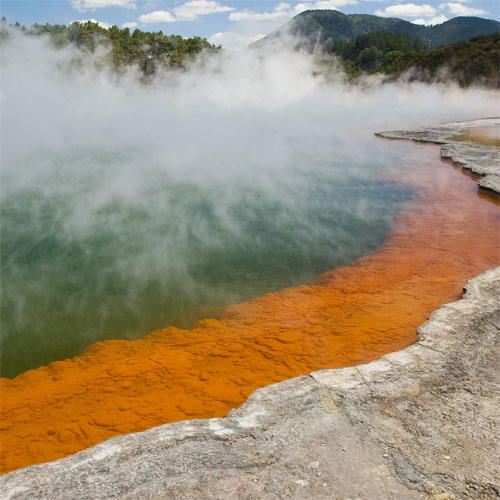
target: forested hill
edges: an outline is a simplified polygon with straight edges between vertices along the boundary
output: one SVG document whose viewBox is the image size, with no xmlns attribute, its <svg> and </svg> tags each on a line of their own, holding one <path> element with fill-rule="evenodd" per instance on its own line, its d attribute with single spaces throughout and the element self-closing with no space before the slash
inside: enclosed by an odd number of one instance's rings
<svg viewBox="0 0 500 500">
<path fill-rule="evenodd" d="M 128 28 L 121 29 L 116 26 L 106 29 L 91 21 L 84 23 L 75 22 L 69 25 L 34 24 L 31 28 L 26 28 L 17 24 L 8 28 L 4 17 L 0 22 L 0 40 L 7 38 L 12 31 L 16 29 L 28 36 L 40 36 L 45 35 L 49 37 L 54 47 L 59 48 L 72 44 L 79 48 L 83 53 L 94 53 L 99 46 L 107 49 L 105 60 L 114 70 L 119 72 L 129 65 L 137 65 L 145 76 L 153 75 L 160 67 L 172 67 L 181 68 L 189 61 L 193 59 L 203 51 L 215 52 L 221 48 L 211 44 L 204 38 L 196 37 L 185 39 L 177 35 L 166 35 L 161 32 L 146 32 L 136 29 L 131 32 Z"/>
<path fill-rule="evenodd" d="M 287 43 L 289 34 L 295 38 L 294 43 L 295 48 L 311 50 L 325 45 L 352 39 L 360 35 L 377 31 L 381 31 L 405 35 L 420 41 L 426 48 L 433 48 L 459 41 L 468 41 L 471 37 L 500 31 L 500 23 L 496 21 L 474 17 L 458 17 L 434 26 L 425 26 L 416 24 L 396 18 L 387 18 L 362 14 L 344 14 L 338 11 L 330 10 L 310 10 L 297 15 L 293 19 L 264 38 L 252 44 L 252 48 L 261 48 L 274 45 L 278 42 Z"/>
<path fill-rule="evenodd" d="M 408 36 L 386 32 L 373 32 L 357 36 L 350 40 L 325 45 L 324 52 L 327 56 L 333 54 L 339 58 L 348 80 L 354 82 L 359 77 L 365 74 L 381 73 L 388 75 L 385 80 L 394 80 L 400 78 L 411 81 L 438 82 L 454 82 L 463 87 L 478 85 L 491 88 L 500 88 L 500 32 L 473 37 L 467 42 L 457 42 L 431 50 L 425 48 L 421 42 Z M 328 56 L 322 64 L 328 64 Z"/>
<path fill-rule="evenodd" d="M 392 76 L 389 79 L 396 79 L 404 75 L 409 81 L 442 82 L 454 81 L 464 88 L 473 85 L 477 85 L 500 89 L 500 32 L 473 37 L 468 42 L 459 42 L 438 48 L 428 52 L 422 51 L 414 51 L 405 53 L 394 59 L 389 65 L 380 67 L 380 71 Z"/>
</svg>

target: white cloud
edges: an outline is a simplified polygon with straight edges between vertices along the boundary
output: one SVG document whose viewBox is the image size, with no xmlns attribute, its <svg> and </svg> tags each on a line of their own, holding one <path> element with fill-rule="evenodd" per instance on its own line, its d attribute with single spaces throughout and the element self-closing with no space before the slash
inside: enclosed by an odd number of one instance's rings
<svg viewBox="0 0 500 500">
<path fill-rule="evenodd" d="M 91 19 L 75 20 L 69 22 L 68 25 L 70 25 L 73 23 L 79 23 L 84 24 L 90 21 L 90 22 L 98 24 L 101 28 L 107 29 L 111 27 L 112 25 L 108 23 L 100 21 L 95 20 L 97 19 L 92 18 Z"/>
<path fill-rule="evenodd" d="M 289 10 L 291 7 L 290 3 L 282 2 L 278 4 L 277 4 L 274 9 L 276 11 L 280 11 Z"/>
<path fill-rule="evenodd" d="M 213 0 L 190 0 L 172 9 L 175 15 L 163 10 L 150 12 L 150 13 L 141 15 L 138 20 L 142 23 L 149 24 L 182 21 L 195 21 L 199 19 L 199 17 L 211 14 L 234 11 L 234 7 L 222 5 L 218 2 Z"/>
<path fill-rule="evenodd" d="M 376 15 L 384 17 L 417 17 L 419 16 L 428 17 L 436 15 L 437 11 L 435 8 L 428 4 L 418 5 L 411 3 L 401 4 L 392 5 L 387 7 L 383 10 L 376 10 L 375 13 Z"/>
<path fill-rule="evenodd" d="M 249 45 L 259 39 L 264 37 L 266 34 L 259 34 L 247 35 L 241 34 L 234 32 L 218 32 L 208 38 L 209 42 L 215 45 L 222 45 L 225 49 L 234 50 L 242 50 L 246 49 Z"/>
<path fill-rule="evenodd" d="M 453 14 L 457 16 L 473 16 L 477 15 L 486 14 L 487 11 L 466 6 L 460 3 L 452 2 L 448 2 L 439 5 L 440 9 L 447 9 Z"/>
<path fill-rule="evenodd" d="M 72 7 L 80 11 L 83 11 L 88 9 L 92 9 L 110 7 L 119 7 L 136 9 L 135 0 L 70 0 Z"/>
<path fill-rule="evenodd" d="M 358 4 L 358 0 L 321 0 L 313 2 L 300 3 L 295 6 L 294 9 L 297 13 L 305 10 L 338 10 L 338 6 L 339 7 L 346 5 Z"/>
<path fill-rule="evenodd" d="M 440 24 L 448 20 L 449 19 L 445 16 L 443 15 L 439 15 L 432 18 L 426 19 L 421 18 L 413 20 L 412 22 L 413 24 L 428 25 L 426 26 Z"/>
<path fill-rule="evenodd" d="M 257 12 L 246 9 L 241 11 L 233 12 L 228 16 L 231 21 L 284 21 L 290 18 L 294 14 L 290 14 L 290 11 L 281 9 L 276 11 L 276 9 L 271 12 Z"/>
<path fill-rule="evenodd" d="M 135 28 L 139 25 L 138 24 L 137 22 L 126 22 L 128 23 L 124 23 L 120 26 L 123 28 Z"/>
<path fill-rule="evenodd" d="M 138 21 L 145 24 L 164 23 L 174 22 L 177 20 L 167 11 L 155 11 L 139 16 Z"/>
<path fill-rule="evenodd" d="M 196 20 L 201 16 L 218 13 L 234 11 L 234 7 L 222 5 L 219 2 L 211 0 L 191 0 L 179 6 L 174 8 L 176 20 L 181 21 L 192 21 Z"/>
<path fill-rule="evenodd" d="M 358 4 L 357 0 L 321 0 L 319 1 L 298 3 L 292 7 L 289 3 L 282 2 L 276 5 L 272 11 L 262 12 L 258 12 L 247 9 L 241 11 L 233 12 L 228 16 L 231 21 L 278 21 L 285 22 L 301 12 L 308 10 L 322 9 L 329 10 L 338 10 L 338 7 L 351 4 Z"/>
</svg>

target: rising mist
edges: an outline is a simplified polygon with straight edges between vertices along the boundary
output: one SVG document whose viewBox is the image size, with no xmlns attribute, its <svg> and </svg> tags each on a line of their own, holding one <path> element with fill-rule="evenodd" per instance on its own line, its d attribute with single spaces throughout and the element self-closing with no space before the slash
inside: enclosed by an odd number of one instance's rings
<svg viewBox="0 0 500 500">
<path fill-rule="evenodd" d="M 95 64 L 99 54 L 82 56 L 75 48 L 53 49 L 47 40 L 14 33 L 2 45 L 1 64 L 2 151 L 1 164 L 2 375 L 12 376 L 28 368 L 76 354 L 94 341 L 120 337 L 134 338 L 166 325 L 189 327 L 198 319 L 215 315 L 224 307 L 260 294 L 309 281 L 313 276 L 373 251 L 387 236 L 393 216 L 413 194 L 411 188 L 383 180 L 385 171 L 414 166 L 404 162 L 412 144 L 389 144 L 372 137 L 375 130 L 417 126 L 445 120 L 488 116 L 497 99 L 496 94 L 455 88 L 400 84 L 382 86 L 367 80 L 363 88 L 344 85 L 342 75 L 321 75 L 310 55 L 278 52 L 265 55 L 254 52 L 206 56 L 186 70 L 160 72 L 146 85 L 134 67 L 120 76 Z"/>
</svg>

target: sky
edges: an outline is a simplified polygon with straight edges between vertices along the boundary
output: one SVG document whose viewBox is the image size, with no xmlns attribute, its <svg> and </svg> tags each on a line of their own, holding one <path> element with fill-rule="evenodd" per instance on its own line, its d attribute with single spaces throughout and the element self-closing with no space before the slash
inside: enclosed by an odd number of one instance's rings
<svg viewBox="0 0 500 500">
<path fill-rule="evenodd" d="M 185 37 L 198 36 L 205 37 L 211 42 L 229 49 L 242 48 L 284 24 L 300 12 L 311 9 L 335 9 L 347 14 L 371 14 L 388 17 L 397 17 L 418 24 L 434 25 L 458 16 L 473 16 L 500 20 L 500 2 L 496 0 L 430 0 L 405 2 L 396 0 L 303 0 L 297 1 L 259 0 L 53 0 L 0 0 L 0 12 L 10 24 L 17 22 L 30 27 L 33 23 L 68 24 L 75 21 L 94 20 L 106 28 L 114 25 L 150 31 L 161 31 L 167 34 L 177 34 Z"/>
</svg>

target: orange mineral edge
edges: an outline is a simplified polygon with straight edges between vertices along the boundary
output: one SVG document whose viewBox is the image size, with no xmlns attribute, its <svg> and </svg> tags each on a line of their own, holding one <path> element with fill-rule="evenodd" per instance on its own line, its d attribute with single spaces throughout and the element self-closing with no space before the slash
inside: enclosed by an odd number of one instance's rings
<svg viewBox="0 0 500 500">
<path fill-rule="evenodd" d="M 476 183 L 458 169 L 440 161 L 438 147 L 418 144 L 415 148 L 415 158 L 407 159 L 413 166 L 395 174 L 393 179 L 414 186 L 418 193 L 396 217 L 390 236 L 380 249 L 348 266 L 339 268 L 318 277 L 313 284 L 271 293 L 229 308 L 219 318 L 199 321 L 192 330 L 160 329 L 136 341 L 114 340 L 93 344 L 82 355 L 23 373 L 11 380 L 1 379 L 1 471 L 6 472 L 28 465 L 57 459 L 84 449 L 116 435 L 138 431 L 177 420 L 222 416 L 243 402 L 254 389 L 315 370 L 348 366 L 371 361 L 389 352 L 402 349 L 416 341 L 416 329 L 439 305 L 459 298 L 465 280 L 499 264 L 498 200 L 483 194 L 478 196 Z"/>
</svg>

